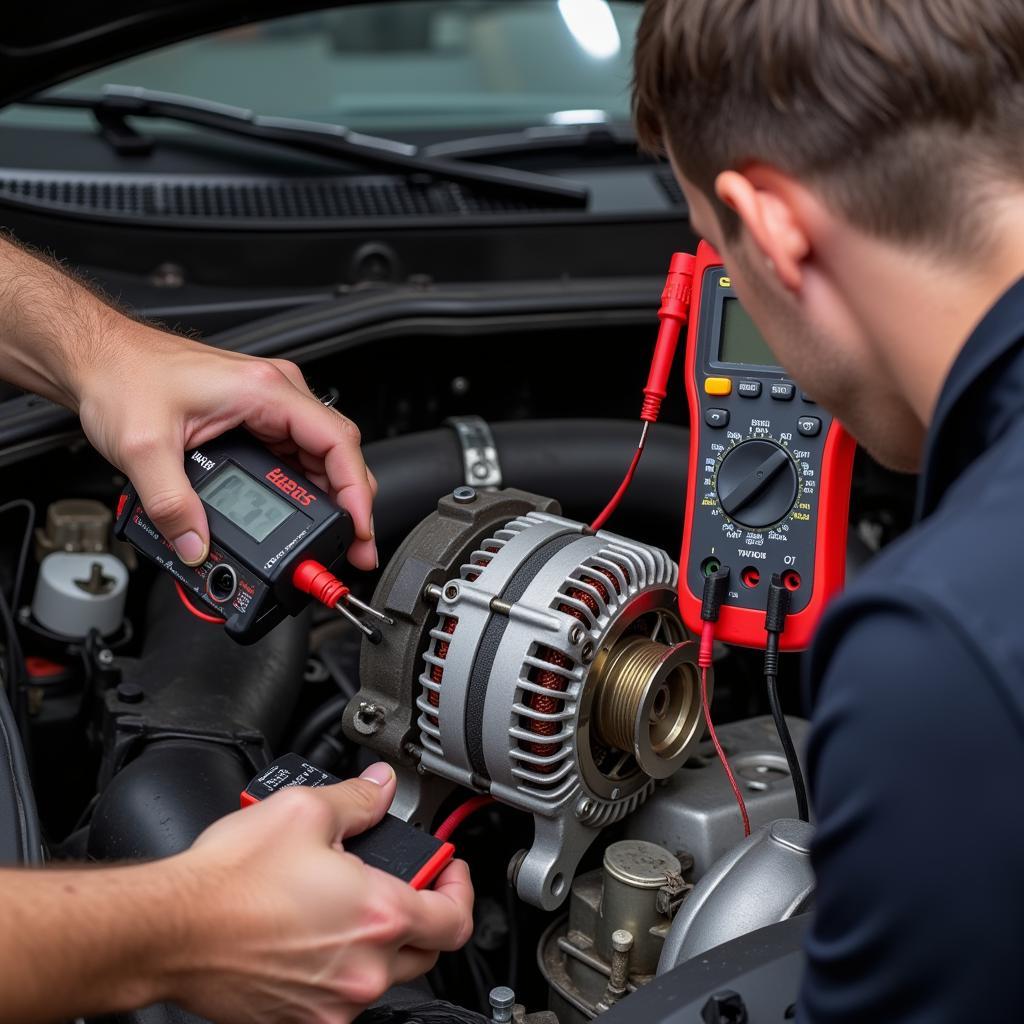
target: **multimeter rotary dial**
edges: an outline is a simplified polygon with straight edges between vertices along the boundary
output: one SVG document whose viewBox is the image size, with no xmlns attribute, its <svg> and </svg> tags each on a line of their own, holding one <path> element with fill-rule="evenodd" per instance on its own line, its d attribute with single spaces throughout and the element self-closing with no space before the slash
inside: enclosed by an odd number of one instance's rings
<svg viewBox="0 0 1024 1024">
<path fill-rule="evenodd" d="M 788 515 L 797 499 L 799 482 L 796 466 L 788 451 L 772 439 L 751 439 L 738 444 L 723 454 L 716 477 L 716 487 L 718 500 L 725 514 L 739 525 L 752 529 L 762 529 L 774 525 Z"/>
</svg>

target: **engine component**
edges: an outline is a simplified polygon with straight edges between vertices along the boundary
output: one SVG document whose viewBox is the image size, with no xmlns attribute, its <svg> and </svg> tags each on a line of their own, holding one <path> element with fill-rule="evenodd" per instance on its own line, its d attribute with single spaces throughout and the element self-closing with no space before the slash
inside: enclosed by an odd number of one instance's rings
<svg viewBox="0 0 1024 1024">
<path fill-rule="evenodd" d="M 48 630 L 69 638 L 82 639 L 94 630 L 105 636 L 110 636 L 119 630 L 123 622 L 129 572 L 122 562 L 112 555 L 103 553 L 81 553 L 57 551 L 46 556 L 41 563 L 32 604 L 32 613 L 37 622 Z"/>
<path fill-rule="evenodd" d="M 89 856 L 103 859 L 167 857 L 188 847 L 204 827 L 238 807 L 238 796 L 254 773 L 269 763 L 269 751 L 278 744 L 299 692 L 309 644 L 308 615 L 288 619 L 251 647 L 237 645 L 220 631 L 196 620 L 180 605 L 170 581 L 161 577 L 152 592 L 141 657 L 115 659 L 124 681 L 105 692 L 104 759 L 100 773 L 101 793 L 88 835 Z"/>
<path fill-rule="evenodd" d="M 718 861 L 693 889 L 675 920 L 665 941 L 658 968 L 659 975 L 696 956 L 739 936 L 788 919 L 809 910 L 813 897 L 815 882 L 810 860 L 810 844 L 814 827 L 798 819 L 780 819 L 758 830 Z"/>
<path fill-rule="evenodd" d="M 503 482 L 501 466 L 496 443 L 489 424 L 480 416 L 461 416 L 450 418 L 444 422 L 454 431 L 462 452 L 465 485 L 475 487 L 500 488 Z"/>
<path fill-rule="evenodd" d="M 682 770 L 657 789 L 656 798 L 645 803 L 625 824 L 626 835 L 660 844 L 671 850 L 687 849 L 694 859 L 693 877 L 698 880 L 743 837 L 734 797 L 708 740 L 696 747 Z M 771 716 L 761 716 L 716 727 L 743 793 L 753 827 L 796 814 L 796 804 L 786 761 Z M 797 748 L 803 750 L 809 725 L 804 719 L 786 716 Z"/>
<path fill-rule="evenodd" d="M 63 499 L 50 504 L 47 509 L 45 527 L 35 530 L 36 556 L 41 560 L 46 554 L 56 551 L 81 552 L 103 552 L 108 550 L 113 519 L 111 511 L 99 502 L 89 499 Z"/>
<path fill-rule="evenodd" d="M 386 571 L 373 602 L 420 630 L 418 684 L 410 692 L 408 659 L 390 647 L 412 638 L 395 629 L 375 651 L 364 646 L 361 675 L 364 684 L 345 723 L 353 740 L 375 735 L 392 713 L 398 716 L 407 752 L 406 724 L 415 705 L 419 773 L 405 773 L 398 813 L 426 824 L 444 790 L 423 782 L 422 773 L 485 792 L 534 816 L 534 842 L 513 864 L 512 877 L 521 899 L 550 910 L 564 902 L 580 859 L 600 829 L 625 817 L 649 796 L 657 780 L 678 770 L 699 737 L 701 715 L 695 644 L 689 640 L 675 609 L 677 568 L 665 552 L 543 511 L 522 508 L 513 516 L 488 516 L 489 507 L 507 507 L 510 496 L 537 509 L 553 503 L 514 492 L 484 494 L 462 487 L 412 534 Z M 444 574 L 429 571 L 439 549 L 447 561 Z"/>
<path fill-rule="evenodd" d="M 551 990 L 549 1003 L 563 1024 L 582 1024 L 608 1009 L 621 998 L 653 979 L 672 917 L 690 887 L 682 876 L 692 861 L 683 853 L 684 862 L 663 848 L 643 841 L 627 840 L 611 844 L 605 851 L 602 869 L 579 876 L 573 883 L 568 915 L 549 928 L 540 941 L 538 961 Z"/>
</svg>

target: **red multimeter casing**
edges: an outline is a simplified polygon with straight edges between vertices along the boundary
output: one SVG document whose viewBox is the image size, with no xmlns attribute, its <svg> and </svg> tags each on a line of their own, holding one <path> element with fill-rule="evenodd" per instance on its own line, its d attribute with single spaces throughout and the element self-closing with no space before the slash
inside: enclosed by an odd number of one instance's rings
<svg viewBox="0 0 1024 1024">
<path fill-rule="evenodd" d="M 701 632 L 701 599 L 705 574 L 723 564 L 731 569 L 728 592 L 715 629 L 715 638 L 729 644 L 763 648 L 768 584 L 773 573 L 779 573 L 792 593 L 790 611 L 780 642 L 781 651 L 805 650 L 829 598 L 842 586 L 844 580 L 850 491 L 855 443 L 843 427 L 787 378 L 737 299 L 718 253 L 703 241 L 697 249 L 686 350 L 686 381 L 691 430 L 687 496 L 679 594 L 683 619 L 690 631 Z"/>
</svg>

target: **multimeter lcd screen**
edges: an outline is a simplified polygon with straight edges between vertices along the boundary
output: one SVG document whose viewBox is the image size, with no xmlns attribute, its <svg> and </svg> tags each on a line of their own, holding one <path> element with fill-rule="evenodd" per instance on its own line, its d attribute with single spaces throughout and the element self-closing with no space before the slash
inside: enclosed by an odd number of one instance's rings
<svg viewBox="0 0 1024 1024">
<path fill-rule="evenodd" d="M 198 490 L 204 502 L 217 511 L 258 543 L 262 541 L 295 511 L 288 501 L 274 493 L 236 466 L 229 463 L 225 468 L 204 483 Z"/>
<path fill-rule="evenodd" d="M 776 360 L 750 316 L 736 298 L 726 298 L 723 305 L 721 337 L 719 355 L 719 362 L 743 365 L 770 366 L 777 366 Z"/>
</svg>

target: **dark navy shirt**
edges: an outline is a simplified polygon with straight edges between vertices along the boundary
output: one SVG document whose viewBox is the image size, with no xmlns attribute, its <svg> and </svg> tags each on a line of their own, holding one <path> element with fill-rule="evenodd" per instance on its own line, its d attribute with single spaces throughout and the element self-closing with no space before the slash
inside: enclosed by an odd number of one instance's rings
<svg viewBox="0 0 1024 1024">
<path fill-rule="evenodd" d="M 914 529 L 884 550 L 827 612 L 809 658 L 808 684 L 814 712 L 807 764 L 818 826 L 812 853 L 818 880 L 816 916 L 806 944 L 808 963 L 797 1017 L 804 1022 L 925 1022 L 933 1024 L 1024 1019 L 1024 279 L 1005 294 L 973 332 L 948 375 L 927 440 Z"/>
</svg>

